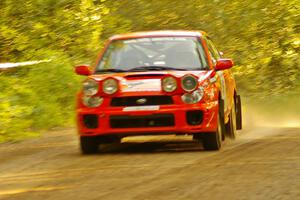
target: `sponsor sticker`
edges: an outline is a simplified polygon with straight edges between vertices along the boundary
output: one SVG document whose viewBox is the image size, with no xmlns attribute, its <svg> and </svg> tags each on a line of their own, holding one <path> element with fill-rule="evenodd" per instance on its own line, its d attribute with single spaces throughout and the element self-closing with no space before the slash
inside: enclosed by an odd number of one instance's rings
<svg viewBox="0 0 300 200">
<path fill-rule="evenodd" d="M 129 111 L 155 111 L 159 110 L 160 106 L 156 105 L 158 106 L 132 106 L 123 108 L 123 111 L 126 111 L 124 112 Z"/>
<path fill-rule="evenodd" d="M 161 80 L 159 79 L 146 79 L 144 80 L 131 80 L 122 82 L 122 92 L 131 92 L 148 91 L 161 91 Z"/>
</svg>

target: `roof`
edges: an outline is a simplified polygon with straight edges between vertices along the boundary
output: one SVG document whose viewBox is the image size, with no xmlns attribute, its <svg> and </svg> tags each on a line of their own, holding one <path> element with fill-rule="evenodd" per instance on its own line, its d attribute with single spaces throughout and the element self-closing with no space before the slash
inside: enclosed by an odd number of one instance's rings
<svg viewBox="0 0 300 200">
<path fill-rule="evenodd" d="M 198 37 L 207 34 L 203 31 L 189 31 L 171 30 L 167 30 L 163 31 L 154 31 L 136 32 L 124 34 L 115 35 L 110 38 L 110 40 L 118 40 L 135 38 L 152 37 L 163 37 L 174 36 L 178 36 L 185 37 L 183 36 L 190 37 Z"/>
</svg>

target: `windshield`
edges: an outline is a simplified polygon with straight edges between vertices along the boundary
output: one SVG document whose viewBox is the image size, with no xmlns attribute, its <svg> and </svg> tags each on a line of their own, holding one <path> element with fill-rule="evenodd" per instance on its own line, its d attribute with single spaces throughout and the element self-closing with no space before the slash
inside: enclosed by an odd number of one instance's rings
<svg viewBox="0 0 300 200">
<path fill-rule="evenodd" d="M 155 37 L 151 38 L 142 38 L 123 40 L 116 40 L 111 43 L 104 54 L 97 67 L 95 72 L 111 72 L 134 71 L 141 70 L 139 71 L 156 70 L 206 70 L 208 67 L 205 54 L 202 46 L 196 37 Z"/>
</svg>

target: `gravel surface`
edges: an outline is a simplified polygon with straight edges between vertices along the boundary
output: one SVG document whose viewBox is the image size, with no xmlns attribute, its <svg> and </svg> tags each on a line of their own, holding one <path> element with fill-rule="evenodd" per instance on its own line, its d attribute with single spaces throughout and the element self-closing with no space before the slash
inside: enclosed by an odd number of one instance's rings
<svg viewBox="0 0 300 200">
<path fill-rule="evenodd" d="M 300 129 L 294 128 L 256 128 L 249 131 L 242 131 L 236 141 L 226 141 L 222 151 L 212 152 L 203 151 L 202 146 L 187 136 L 137 137 L 125 139 L 120 145 L 111 145 L 103 147 L 103 151 L 96 155 L 86 156 L 80 155 L 76 133 L 75 129 L 67 129 L 47 132 L 40 138 L 11 144 L 7 143 L 0 145 L 0 199 L 41 200 L 80 199 L 121 200 L 167 200 L 214 199 L 230 200 L 239 199 L 267 200 L 285 199 L 289 200 L 300 199 Z"/>
</svg>

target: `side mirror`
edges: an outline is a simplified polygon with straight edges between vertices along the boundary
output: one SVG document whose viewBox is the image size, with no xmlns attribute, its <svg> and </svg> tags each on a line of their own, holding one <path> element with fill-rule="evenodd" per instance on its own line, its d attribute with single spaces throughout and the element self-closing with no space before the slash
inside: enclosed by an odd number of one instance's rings
<svg viewBox="0 0 300 200">
<path fill-rule="evenodd" d="M 217 60 L 217 61 L 215 69 L 217 71 L 228 69 L 230 69 L 233 65 L 233 61 L 230 59 L 221 59 Z"/>
<path fill-rule="evenodd" d="M 76 74 L 81 75 L 88 76 L 92 74 L 92 72 L 89 66 L 85 65 L 80 65 L 82 66 L 76 66 L 75 69 Z"/>
</svg>

